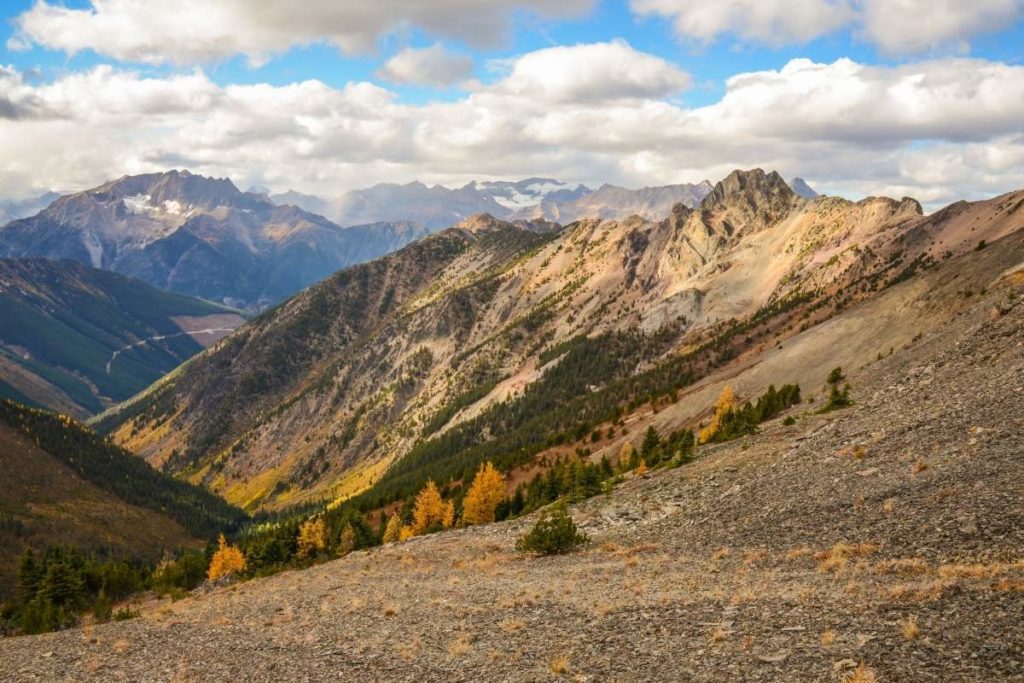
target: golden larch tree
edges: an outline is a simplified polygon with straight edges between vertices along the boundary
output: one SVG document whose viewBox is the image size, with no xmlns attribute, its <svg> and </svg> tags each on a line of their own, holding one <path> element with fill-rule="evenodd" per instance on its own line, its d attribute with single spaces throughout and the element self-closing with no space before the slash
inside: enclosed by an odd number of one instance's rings
<svg viewBox="0 0 1024 683">
<path fill-rule="evenodd" d="M 382 543 L 392 543 L 400 540 L 400 534 L 402 526 L 401 519 L 397 512 L 392 514 L 388 521 L 383 534 Z"/>
<path fill-rule="evenodd" d="M 466 524 L 474 524 L 489 523 L 495 521 L 495 510 L 505 497 L 506 479 L 488 460 L 477 473 L 464 499 L 462 519 Z"/>
<path fill-rule="evenodd" d="M 223 533 L 218 537 L 218 548 L 211 559 L 208 571 L 208 579 L 215 580 L 223 576 L 245 570 L 246 564 L 245 558 L 240 548 L 228 544 Z"/>
<path fill-rule="evenodd" d="M 700 443 L 706 443 L 712 439 L 718 432 L 721 425 L 721 421 L 725 414 L 734 409 L 735 405 L 735 396 L 730 386 L 726 384 L 715 403 L 715 411 L 711 421 L 708 426 L 701 430 L 699 437 Z"/>
<path fill-rule="evenodd" d="M 297 541 L 297 554 L 299 558 L 305 558 L 314 556 L 326 548 L 326 528 L 323 518 L 307 520 L 300 526 Z"/>
<path fill-rule="evenodd" d="M 357 540 L 354 528 L 352 527 L 351 523 L 347 523 L 342 530 L 339 541 L 338 548 L 338 556 L 344 556 L 352 552 L 356 548 Z"/>
<path fill-rule="evenodd" d="M 431 479 L 417 496 L 414 504 L 413 515 L 413 523 L 411 527 L 412 535 L 419 535 L 423 533 L 433 524 L 445 525 L 448 510 L 438 488 Z"/>
</svg>

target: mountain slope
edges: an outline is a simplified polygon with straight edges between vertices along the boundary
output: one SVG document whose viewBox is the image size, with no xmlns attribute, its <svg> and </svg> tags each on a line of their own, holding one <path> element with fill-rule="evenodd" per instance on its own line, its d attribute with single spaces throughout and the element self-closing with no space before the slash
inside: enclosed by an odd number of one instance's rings
<svg viewBox="0 0 1024 683">
<path fill-rule="evenodd" d="M 31 216 L 41 211 L 48 205 L 55 200 L 59 198 L 60 194 L 53 192 L 47 192 L 39 196 L 22 200 L 0 200 L 0 226 L 16 219 Z"/>
<path fill-rule="evenodd" d="M 1024 227 L 1023 192 L 923 216 L 916 201 L 872 198 L 856 203 L 836 198 L 802 199 L 775 172 L 735 172 L 717 184 L 696 210 L 677 205 L 667 220 L 583 220 L 553 234 L 536 235 L 489 217 L 478 218 L 368 265 L 340 273 L 248 325 L 137 402 L 107 414 L 99 426 L 150 461 L 207 486 L 246 507 L 279 507 L 295 502 L 346 497 L 373 486 L 360 505 L 384 504 L 418 489 L 428 477 L 456 482 L 486 457 L 507 469 L 523 465 L 556 442 L 584 446 L 583 436 L 648 402 L 675 395 L 700 378 L 722 372 L 918 273 Z M 893 328 L 894 342 L 906 331 Z"/>
<path fill-rule="evenodd" d="M 0 468 L 6 474 L 0 494 L 0 594 L 10 594 L 17 559 L 27 546 L 38 550 L 54 543 L 67 543 L 82 549 L 103 549 L 134 557 L 157 560 L 163 552 L 199 542 L 238 524 L 245 516 L 213 495 L 155 471 L 133 455 L 113 445 L 68 418 L 33 409 L 0 398 Z"/>
<path fill-rule="evenodd" d="M 275 679 L 283 671 L 313 680 L 335 677 L 340 666 L 354 679 L 441 680 L 457 675 L 472 680 L 554 680 L 554 669 L 588 680 L 840 680 L 860 665 L 882 681 L 1016 680 L 1024 671 L 1020 625 L 1024 617 L 1024 517 L 1019 488 L 1024 469 L 1019 390 L 1005 381 L 1024 372 L 1024 347 L 1014 342 L 1024 334 L 1023 276 L 1000 278 L 1002 266 L 1024 256 L 1019 235 L 1008 244 L 967 254 L 882 293 L 908 303 L 905 313 L 948 310 L 948 321 L 879 361 L 848 367 L 854 406 L 819 416 L 812 406 L 798 406 L 753 435 L 700 449 L 696 462 L 625 479 L 611 491 L 569 508 L 592 542 L 570 555 L 530 559 L 514 551 L 515 540 L 534 524 L 535 517 L 471 527 L 354 553 L 328 563 L 144 607 L 142 618 L 91 629 L 0 641 L 0 677 L 51 680 L 71 675 L 84 680 L 159 678 L 169 670 L 184 679 Z M 833 319 L 841 330 L 859 329 L 852 309 Z M 632 421 L 629 436 L 638 441 L 645 422 Z M 853 351 L 848 334 L 832 340 Z M 977 292 L 970 298 L 955 293 L 966 286 Z"/>
<path fill-rule="evenodd" d="M 516 215 L 521 217 L 542 218 L 567 224 L 584 218 L 623 219 L 635 215 L 654 220 L 662 219 L 669 215 L 676 204 L 682 204 L 688 208 L 696 208 L 712 189 L 712 185 L 705 181 L 697 185 L 681 184 L 658 187 L 647 187 L 633 190 L 606 184 L 594 191 L 572 198 L 550 197 L 531 207 L 521 209 Z"/>
<path fill-rule="evenodd" d="M 238 327 L 244 320 L 235 310 L 180 295 L 163 292 L 138 281 L 115 273 L 94 269 L 73 261 L 56 262 L 43 259 L 0 259 L 0 319 L 6 323 L 0 326 L 0 395 L 56 409 L 79 417 L 87 416 L 138 392 L 204 348 Z"/>
<path fill-rule="evenodd" d="M 350 233 L 322 217 L 291 206 L 277 206 L 264 196 L 240 192 L 229 180 L 207 178 L 186 172 L 172 172 L 124 177 L 88 191 L 62 197 L 34 217 L 18 220 L 0 228 L 0 255 L 12 257 L 41 256 L 52 259 L 68 258 L 135 277 L 163 289 L 226 303 L 237 307 L 258 309 L 281 300 L 338 269 L 355 263 L 358 257 L 379 256 L 392 246 L 420 236 L 406 225 L 383 224 Z"/>
</svg>

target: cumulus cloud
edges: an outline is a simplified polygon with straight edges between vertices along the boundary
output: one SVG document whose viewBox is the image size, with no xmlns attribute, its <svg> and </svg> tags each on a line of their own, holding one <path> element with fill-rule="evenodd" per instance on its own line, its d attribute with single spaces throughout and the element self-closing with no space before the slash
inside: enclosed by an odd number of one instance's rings
<svg viewBox="0 0 1024 683">
<path fill-rule="evenodd" d="M 168 3 L 157 0 L 91 0 L 91 6 L 84 9 L 69 8 L 48 0 L 40 0 L 15 19 L 16 33 L 7 44 L 10 49 L 23 48 L 32 43 L 74 54 L 87 49 L 126 62 L 191 64 L 222 59 L 241 53 L 257 64 L 295 45 L 325 42 L 347 52 L 364 52 L 373 48 L 379 38 L 402 30 L 417 29 L 435 37 L 457 39 L 477 47 L 494 46 L 506 37 L 516 12 L 526 12 L 544 18 L 575 17 L 589 10 L 594 0 L 375 0 L 372 4 L 358 0 L 307 0 L 298 7 L 274 0 L 177 0 Z"/>
<path fill-rule="evenodd" d="M 1005 28 L 1024 13 L 1024 0 L 975 0 L 969 3 L 962 0 L 720 0 L 716 2 L 692 2 L 688 0 L 630 0 L 633 11 L 641 16 L 657 15 L 668 19 L 681 39 L 707 44 L 725 35 L 731 35 L 743 41 L 776 46 L 806 42 L 846 28 L 890 54 L 909 54 L 941 50 L 963 52 L 969 50 L 969 41 L 975 36 Z"/>
<path fill-rule="evenodd" d="M 904 54 L 943 49 L 965 52 L 969 49 L 969 40 L 978 35 L 1006 28 L 1024 14 L 1024 0 L 907 0 L 862 0 L 862 34 L 890 54 Z"/>
<path fill-rule="evenodd" d="M 378 72 L 379 76 L 393 83 L 431 85 L 445 87 L 467 79 L 472 74 L 474 67 L 473 59 L 467 55 L 449 51 L 439 42 L 429 47 L 420 49 L 408 47 L 398 52 L 384 64 Z"/>
<path fill-rule="evenodd" d="M 853 16 L 853 11 L 846 0 L 719 0 L 715 2 L 692 2 L 688 0 L 632 0 L 633 10 L 640 15 L 659 15 L 670 19 L 678 35 L 704 43 L 711 42 L 723 34 L 733 34 L 742 39 L 776 46 L 796 42 L 806 42 L 832 31 L 847 23 Z"/>
<path fill-rule="evenodd" d="M 498 84 L 497 90 L 512 95 L 552 102 L 581 102 L 635 98 L 659 98 L 679 92 L 690 85 L 690 77 L 678 67 L 659 57 L 638 51 L 621 39 L 610 42 L 548 48 L 529 53 L 505 64 L 509 72 L 506 78 Z"/>
<path fill-rule="evenodd" d="M 822 189 L 853 194 L 911 194 L 932 205 L 964 197 L 976 198 L 1024 186 L 1024 67 L 972 59 L 942 59 L 892 67 L 868 66 L 845 59 L 825 64 L 795 59 L 780 69 L 741 74 L 729 79 L 722 99 L 704 107 L 687 107 L 671 96 L 687 79 L 659 60 L 616 43 L 537 51 L 507 64 L 505 76 L 454 101 L 407 104 L 387 89 L 365 82 L 334 88 L 316 80 L 286 85 L 216 85 L 200 71 L 158 79 L 104 66 L 42 84 L 27 83 L 15 69 L 0 70 L 0 99 L 23 113 L 0 127 L 0 196 L 14 196 L 39 187 L 84 188 L 119 175 L 187 165 L 194 172 L 234 178 L 240 185 L 265 184 L 277 190 L 292 188 L 328 196 L 381 181 L 404 182 L 416 179 L 454 185 L 476 178 L 513 178 L 542 175 L 597 184 L 652 185 L 720 178 L 736 167 L 760 166 L 807 178 Z M 627 67 L 616 71 L 608 54 L 628 57 Z M 565 74 L 580 70 L 578 81 L 561 88 Z"/>
</svg>

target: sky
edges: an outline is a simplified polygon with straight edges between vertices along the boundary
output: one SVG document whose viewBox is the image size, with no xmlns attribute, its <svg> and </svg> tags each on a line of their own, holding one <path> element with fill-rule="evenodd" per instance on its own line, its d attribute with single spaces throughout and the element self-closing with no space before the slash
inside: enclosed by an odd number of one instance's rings
<svg viewBox="0 0 1024 683">
<path fill-rule="evenodd" d="M 0 197 L 23 198 L 46 190 L 79 191 L 125 174 L 181 169 L 281 191 L 293 189 L 330 198 L 380 182 L 444 184 L 541 176 L 598 186 L 606 182 L 632 188 L 719 179 L 735 168 L 761 167 L 804 178 L 819 191 L 855 198 L 873 195 L 914 196 L 931 208 L 1024 188 L 1024 0 L 428 0 L 306 0 L 302 3 L 254 0 L 5 0 L 0 12 Z"/>
</svg>

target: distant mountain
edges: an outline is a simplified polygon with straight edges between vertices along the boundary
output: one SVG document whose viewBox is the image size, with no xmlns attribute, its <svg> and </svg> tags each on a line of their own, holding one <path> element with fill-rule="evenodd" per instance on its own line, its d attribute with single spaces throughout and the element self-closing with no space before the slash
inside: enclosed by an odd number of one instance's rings
<svg viewBox="0 0 1024 683">
<path fill-rule="evenodd" d="M 260 309 L 277 302 L 337 270 L 367 258 L 374 258 L 423 234 L 404 225 L 378 224 L 375 228 L 349 232 L 321 216 L 293 206 L 276 206 L 267 196 L 240 192 L 230 180 L 208 178 L 183 171 L 123 177 L 88 191 L 61 197 L 35 216 L 14 221 L 0 229 L 0 256 L 15 257 L 41 256 L 53 259 L 67 258 L 136 277 L 162 289 L 217 301 L 241 308 Z"/>
<path fill-rule="evenodd" d="M 69 260 L 60 262 L 41 259 L 0 259 L 0 396 L 46 407 L 84 418 L 136 393 L 212 343 L 227 335 L 245 321 L 236 311 L 216 304 L 158 290 L 138 280 Z"/>
<path fill-rule="evenodd" d="M 810 187 L 802 178 L 796 177 L 789 181 L 790 188 L 798 195 L 806 199 L 814 199 L 820 196 L 817 192 Z"/>
<path fill-rule="evenodd" d="M 42 210 L 61 195 L 55 192 L 48 192 L 39 196 L 23 200 L 16 200 L 6 199 L 0 200 L 0 226 L 10 221 L 30 216 L 35 214 Z"/>
<path fill-rule="evenodd" d="M 488 216 L 476 216 L 378 260 L 338 272 L 248 324 L 129 405 L 111 409 L 95 425 L 158 467 L 192 476 L 244 508 L 271 508 L 349 496 L 369 488 L 359 504 L 372 511 L 414 494 L 429 479 L 454 488 L 488 458 L 501 468 L 530 467 L 534 457 L 558 458 L 592 446 L 591 437 L 616 425 L 616 447 L 605 446 L 609 459 L 617 456 L 622 420 L 647 419 L 649 404 L 674 403 L 677 391 L 739 358 L 755 365 L 789 339 L 948 259 L 995 252 L 994 245 L 976 252 L 980 240 L 990 245 L 1024 226 L 1024 192 L 972 204 L 960 203 L 926 217 L 915 199 L 869 198 L 856 203 L 832 196 L 810 201 L 798 196 L 777 172 L 737 171 L 718 182 L 693 210 L 678 202 L 666 218 L 583 219 L 559 230 L 544 231 Z M 757 391 L 794 380 L 815 387 L 836 364 L 856 366 L 908 341 L 917 331 L 890 325 L 870 346 L 843 344 L 837 336 L 783 375 L 763 376 Z M 692 402 L 675 426 L 695 423 L 714 397 Z"/>
<path fill-rule="evenodd" d="M 642 188 L 637 191 L 605 184 L 596 191 L 584 185 L 537 176 L 518 181 L 475 181 L 454 189 L 438 185 L 430 186 L 417 182 L 402 185 L 383 183 L 366 189 L 352 190 L 334 201 L 293 191 L 270 195 L 270 199 L 277 204 L 293 204 L 313 213 L 323 215 L 342 225 L 388 221 L 409 221 L 423 226 L 431 231 L 451 226 L 473 215 L 485 213 L 502 220 L 541 219 L 565 224 L 583 218 L 623 218 L 634 214 L 653 219 L 667 217 L 675 203 L 681 203 L 691 208 L 696 207 L 712 188 L 708 182 Z"/>
<path fill-rule="evenodd" d="M 207 491 L 154 470 L 142 460 L 65 417 L 0 399 L 0 470 L 5 474 L 0 489 L 0 598 L 12 595 L 19 556 L 26 547 L 39 551 L 53 544 L 69 544 L 84 550 L 101 550 L 132 557 L 158 561 L 163 553 L 185 546 L 197 546 L 221 530 L 237 526 L 245 515 Z"/>
<path fill-rule="evenodd" d="M 665 218 L 670 214 L 674 205 L 681 204 L 689 208 L 695 208 L 713 188 L 709 182 L 704 181 L 698 184 L 681 184 L 656 187 L 649 187 L 633 190 L 606 184 L 595 191 L 589 191 L 572 198 L 549 197 L 532 207 L 518 211 L 517 215 L 527 217 L 540 217 L 566 224 L 585 218 L 597 218 L 620 219 L 635 215 L 654 220 Z"/>
</svg>

